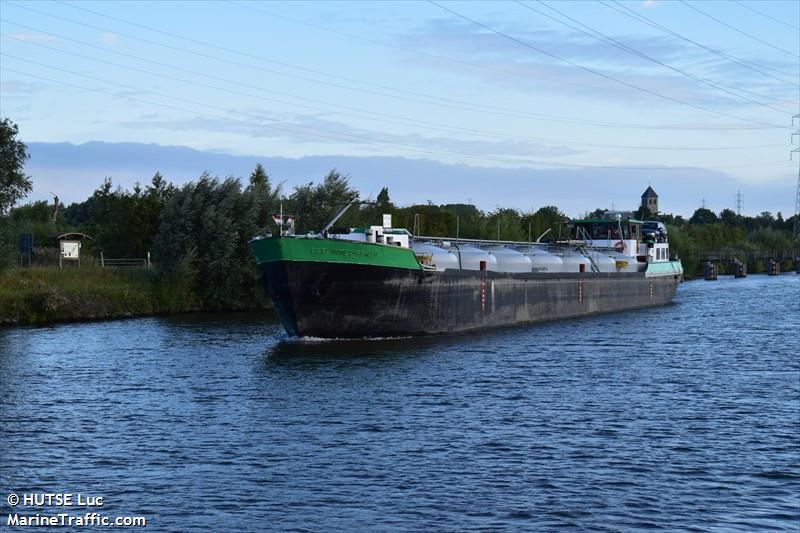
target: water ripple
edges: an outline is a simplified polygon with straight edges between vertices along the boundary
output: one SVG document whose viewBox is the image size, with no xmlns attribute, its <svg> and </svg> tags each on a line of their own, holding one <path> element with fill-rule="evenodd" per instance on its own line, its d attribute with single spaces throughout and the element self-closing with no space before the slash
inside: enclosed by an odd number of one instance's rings
<svg viewBox="0 0 800 533">
<path fill-rule="evenodd" d="M 106 496 L 105 514 L 145 514 L 151 531 L 485 530 L 490 531 L 798 531 L 800 519 L 800 276 L 790 275 L 683 284 L 672 306 L 465 336 L 326 342 L 288 340 L 272 317 L 260 314 L 188 315 L 100 323 L 0 330 L 0 488 L 5 492 L 83 492 Z"/>
</svg>

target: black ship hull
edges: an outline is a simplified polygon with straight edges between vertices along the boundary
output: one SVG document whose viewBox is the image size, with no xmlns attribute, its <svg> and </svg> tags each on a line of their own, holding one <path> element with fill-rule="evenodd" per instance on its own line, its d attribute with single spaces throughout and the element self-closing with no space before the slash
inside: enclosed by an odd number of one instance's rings
<svg viewBox="0 0 800 533">
<path fill-rule="evenodd" d="M 613 312 L 666 304 L 672 300 L 681 278 L 675 274 L 648 277 L 643 273 L 506 273 L 480 271 L 447 270 L 436 272 L 378 266 L 294 261 L 271 261 L 259 265 L 264 278 L 266 290 L 273 302 L 283 325 L 290 335 L 326 338 L 361 338 L 454 333 Z"/>
</svg>

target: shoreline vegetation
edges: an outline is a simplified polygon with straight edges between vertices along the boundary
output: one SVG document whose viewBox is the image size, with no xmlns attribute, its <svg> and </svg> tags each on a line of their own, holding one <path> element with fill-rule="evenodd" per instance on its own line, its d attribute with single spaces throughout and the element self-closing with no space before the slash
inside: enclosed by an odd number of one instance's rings
<svg viewBox="0 0 800 533">
<path fill-rule="evenodd" d="M 173 288 L 160 284 L 157 271 L 142 269 L 116 270 L 96 267 L 74 268 L 60 270 L 56 267 L 17 269 L 0 274 L 0 328 L 19 326 L 37 326 L 61 323 L 100 321 L 190 312 L 233 312 L 273 310 L 271 304 L 263 298 L 255 298 L 236 307 L 218 308 L 205 306 L 199 301 L 178 297 Z M 701 277 L 688 277 L 686 281 L 703 281 Z"/>
<path fill-rule="evenodd" d="M 162 283 L 156 271 L 144 269 L 106 269 L 90 267 L 60 269 L 56 267 L 16 269 L 0 274 L 0 326 L 42 325 L 65 322 L 94 321 L 199 311 L 239 311 L 272 309 L 263 298 L 254 298 L 239 305 L 220 308 L 205 305 L 198 299 L 188 298 L 176 291 L 175 287 Z"/>
<path fill-rule="evenodd" d="M 247 248 L 250 238 L 275 231 L 273 215 L 279 212 L 295 216 L 297 234 L 320 230 L 346 203 L 360 196 L 347 177 L 332 169 L 321 181 L 305 183 L 284 194 L 283 183 L 275 184 L 260 162 L 246 180 L 233 177 L 222 179 L 204 173 L 196 180 L 177 187 L 157 172 L 148 183 L 125 190 L 106 178 L 88 199 L 65 206 L 57 199 L 17 205 L 33 188 L 33 179 L 22 172 L 28 154 L 26 145 L 17 139 L 17 126 L 8 119 L 0 120 L 0 278 L 0 325 L 39 324 L 71 320 L 89 320 L 192 311 L 221 311 L 272 308 L 262 288 L 261 277 Z M 800 254 L 800 243 L 791 235 L 796 216 L 787 218 L 767 212 L 751 217 L 726 209 L 719 213 L 700 207 L 688 220 L 679 215 L 652 213 L 644 205 L 633 213 L 637 219 L 663 221 L 668 229 L 671 255 L 682 259 L 686 280 L 702 276 L 704 258 L 713 253 L 747 262 L 747 257 L 758 258 L 747 265 L 749 274 L 765 270 L 767 257 L 783 260 L 782 269 L 792 268 L 791 260 Z M 405 227 L 421 235 L 529 242 L 541 235 L 556 239 L 568 218 L 558 207 L 550 205 L 526 212 L 501 206 L 486 212 L 471 204 L 436 204 L 432 202 L 396 207 L 384 186 L 377 195 L 353 206 L 336 224 L 340 227 L 363 227 L 380 223 L 382 214 L 392 214 L 394 227 Z M 59 234 L 74 232 L 87 236 L 80 242 L 81 267 L 70 264 L 59 270 Z M 151 264 L 154 268 L 113 269 L 100 267 L 127 262 Z M 595 219 L 608 211 L 600 208 L 584 214 Z M 20 253 L 24 242 L 33 246 L 24 254 Z M 731 265 L 721 265 L 720 274 L 727 273 Z M 27 267 L 20 266 L 23 258 L 31 260 Z"/>
<path fill-rule="evenodd" d="M 345 176 L 333 170 L 320 182 L 297 187 L 284 197 L 280 185 L 274 188 L 260 163 L 246 185 L 236 178 L 219 179 L 205 174 L 181 187 L 172 186 L 158 172 L 146 187 L 136 185 L 132 191 L 114 187 L 108 177 L 88 200 L 66 206 L 41 201 L 13 207 L 0 223 L 0 326 L 37 325 L 69 321 L 86 321 L 194 311 L 231 311 L 271 309 L 247 243 L 250 238 L 274 230 L 272 215 L 282 209 L 296 217 L 298 234 L 322 227 L 344 203 L 358 195 Z M 568 217 L 553 205 L 526 213 L 502 207 L 488 213 L 468 204 L 394 206 L 385 187 L 374 202 L 353 206 L 339 222 L 342 227 L 368 226 L 380 220 L 382 212 L 392 214 L 396 227 L 416 227 L 421 235 L 455 235 L 457 227 L 462 238 L 526 241 L 549 230 L 554 237 Z M 707 209 L 699 208 L 689 220 L 673 215 L 653 215 L 641 207 L 636 217 L 665 221 L 669 234 L 671 252 L 683 261 L 686 280 L 702 278 L 704 254 L 711 249 L 731 256 L 752 257 L 767 250 L 782 252 L 781 270 L 795 269 L 790 258 L 800 249 L 791 234 L 792 221 L 765 212 L 756 217 L 743 217 L 727 209 L 718 215 Z M 67 231 L 80 232 L 93 236 L 82 242 L 80 268 L 71 263 L 58 269 L 58 240 L 53 236 Z M 99 258 L 141 258 L 151 255 L 153 268 L 103 269 Z M 32 267 L 20 267 L 16 241 L 21 234 L 33 235 Z M 747 265 L 748 274 L 766 271 L 766 260 L 760 259 Z M 720 274 L 732 273 L 732 265 L 721 264 Z M 605 211 L 599 208 L 585 216 L 601 217 Z"/>
</svg>

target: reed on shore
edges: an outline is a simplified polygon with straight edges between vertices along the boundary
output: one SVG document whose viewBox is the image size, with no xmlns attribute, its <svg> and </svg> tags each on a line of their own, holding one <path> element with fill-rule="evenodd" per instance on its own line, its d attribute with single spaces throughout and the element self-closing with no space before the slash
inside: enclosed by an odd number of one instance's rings
<svg viewBox="0 0 800 533">
<path fill-rule="evenodd" d="M 226 310 L 206 304 L 185 285 L 164 281 L 155 270 L 135 269 L 118 270 L 84 266 L 80 268 L 19 268 L 0 273 L 0 325 L 32 325 L 58 322 L 99 320 L 168 313 L 207 310 Z M 263 295 L 254 295 L 252 300 L 240 302 L 236 309 L 261 309 L 265 308 Z"/>
</svg>

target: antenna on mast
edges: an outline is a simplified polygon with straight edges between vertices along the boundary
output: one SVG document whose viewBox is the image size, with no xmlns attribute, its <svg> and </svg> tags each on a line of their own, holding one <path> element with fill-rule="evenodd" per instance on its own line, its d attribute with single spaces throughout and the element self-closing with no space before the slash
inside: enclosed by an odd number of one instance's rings
<svg viewBox="0 0 800 533">
<path fill-rule="evenodd" d="M 278 227 L 279 231 L 279 235 L 281 237 L 294 234 L 294 223 L 295 219 L 294 215 L 284 214 L 283 209 L 283 199 L 281 199 L 279 206 L 279 214 L 272 215 L 273 220 Z"/>
</svg>

